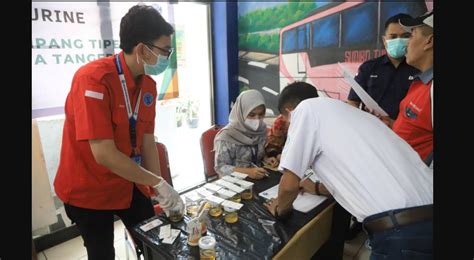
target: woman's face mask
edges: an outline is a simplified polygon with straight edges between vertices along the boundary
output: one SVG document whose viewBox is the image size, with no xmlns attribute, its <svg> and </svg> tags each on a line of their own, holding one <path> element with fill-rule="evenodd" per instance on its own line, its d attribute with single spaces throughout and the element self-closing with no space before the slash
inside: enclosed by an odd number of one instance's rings
<svg viewBox="0 0 474 260">
<path fill-rule="evenodd" d="M 155 54 L 149 47 L 145 45 L 145 46 L 151 53 L 157 57 L 157 60 L 155 64 L 147 64 L 144 60 L 144 71 L 146 75 L 158 75 L 162 73 L 162 72 L 166 70 L 169 64 L 169 60 L 167 57 L 160 55 Z"/>
<path fill-rule="evenodd" d="M 261 124 L 264 124 L 263 119 L 252 119 L 246 118 L 245 120 L 245 124 L 250 128 L 255 131 L 259 128 Z"/>
<path fill-rule="evenodd" d="M 394 39 L 386 40 L 386 44 L 387 46 L 386 50 L 389 56 L 396 59 L 401 58 L 405 56 L 407 48 L 408 38 L 398 38 Z"/>
</svg>

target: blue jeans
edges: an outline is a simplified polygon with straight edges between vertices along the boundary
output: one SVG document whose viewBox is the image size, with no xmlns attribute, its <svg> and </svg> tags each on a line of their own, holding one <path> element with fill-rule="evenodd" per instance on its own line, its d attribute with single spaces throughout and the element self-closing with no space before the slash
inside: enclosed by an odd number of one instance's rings
<svg viewBox="0 0 474 260">
<path fill-rule="evenodd" d="M 433 259 L 432 253 L 433 249 L 433 234 L 432 219 L 402 226 L 398 226 L 373 234 L 369 234 L 369 241 L 372 252 L 370 260 L 402 260 L 411 259 L 422 260 Z M 387 211 L 370 216 L 364 219 L 363 223 L 382 217 L 387 216 L 390 211 Z M 409 209 L 402 209 L 392 210 L 394 213 Z M 365 231 L 367 232 L 364 224 L 363 226 Z"/>
</svg>

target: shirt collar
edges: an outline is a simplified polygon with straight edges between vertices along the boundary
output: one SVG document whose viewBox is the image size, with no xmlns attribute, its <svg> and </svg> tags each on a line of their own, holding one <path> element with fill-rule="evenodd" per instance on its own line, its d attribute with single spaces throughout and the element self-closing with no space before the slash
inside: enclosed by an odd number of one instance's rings
<svg viewBox="0 0 474 260">
<path fill-rule="evenodd" d="M 416 75 L 416 78 L 422 81 L 425 85 L 429 83 L 433 78 L 433 69 L 432 65 L 429 69 L 421 73 Z"/>
<path fill-rule="evenodd" d="M 381 60 L 382 64 L 386 64 L 390 62 L 390 61 L 387 55 L 384 55 L 382 58 L 382 62 Z"/>
<path fill-rule="evenodd" d="M 122 51 L 119 55 L 122 68 L 126 81 L 127 87 L 128 89 L 132 89 L 136 87 L 135 82 L 129 69 L 125 61 L 124 52 Z"/>
<path fill-rule="evenodd" d="M 382 59 L 382 64 L 388 64 L 388 63 L 392 65 L 393 66 L 394 66 L 391 62 L 387 54 L 385 54 Z M 406 58 L 403 58 L 400 63 L 399 66 L 403 66 L 406 65 Z"/>
</svg>

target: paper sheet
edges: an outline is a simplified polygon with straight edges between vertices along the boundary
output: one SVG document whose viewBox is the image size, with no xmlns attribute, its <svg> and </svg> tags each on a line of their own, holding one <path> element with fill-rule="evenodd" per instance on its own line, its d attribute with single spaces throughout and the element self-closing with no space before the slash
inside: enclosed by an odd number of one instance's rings
<svg viewBox="0 0 474 260">
<path fill-rule="evenodd" d="M 243 205 L 244 204 L 234 202 L 232 201 L 226 200 L 221 204 L 225 207 L 228 207 L 239 210 Z"/>
<path fill-rule="evenodd" d="M 159 234 L 159 238 L 162 239 L 169 237 L 171 234 L 171 226 L 170 224 L 166 224 L 168 225 L 161 226 Z"/>
<path fill-rule="evenodd" d="M 208 183 L 203 186 L 203 187 L 211 191 L 216 192 L 220 190 L 221 189 L 223 188 L 219 186 L 211 183 Z"/>
<path fill-rule="evenodd" d="M 171 229 L 171 233 L 170 236 L 163 238 L 162 243 L 167 244 L 173 244 L 173 243 L 175 240 L 179 235 L 181 231 L 178 229 Z"/>
<path fill-rule="evenodd" d="M 222 177 L 221 179 L 231 183 L 235 183 L 241 180 L 242 179 L 238 178 L 227 175 L 227 176 Z"/>
<path fill-rule="evenodd" d="M 315 195 L 306 192 L 302 194 L 299 194 L 293 203 L 293 208 L 298 211 L 305 213 L 306 213 L 313 209 L 327 199 L 327 198 L 328 197 Z M 268 199 L 272 199 L 277 197 L 278 195 L 278 190 L 279 184 L 278 184 L 269 189 L 266 190 L 258 194 L 260 195 L 258 196 Z"/>
<path fill-rule="evenodd" d="M 378 104 L 354 79 L 354 77 L 346 67 L 340 63 L 338 63 L 339 66 L 342 70 L 344 78 L 348 81 L 352 88 L 361 100 L 369 110 L 369 111 L 373 111 L 382 116 L 388 116 L 388 115 Z"/>
<path fill-rule="evenodd" d="M 148 223 L 141 226 L 140 225 L 140 229 L 141 229 L 145 232 L 146 232 L 162 224 L 163 222 L 158 219 L 156 219 Z"/>
<path fill-rule="evenodd" d="M 244 179 L 249 175 L 242 173 L 238 172 L 235 172 L 231 173 L 232 176 L 240 179 Z"/>
</svg>

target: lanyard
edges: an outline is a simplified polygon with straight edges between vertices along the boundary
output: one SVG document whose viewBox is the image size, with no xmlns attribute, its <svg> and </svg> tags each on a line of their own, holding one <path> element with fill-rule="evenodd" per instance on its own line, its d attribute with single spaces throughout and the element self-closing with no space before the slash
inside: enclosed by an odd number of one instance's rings
<svg viewBox="0 0 474 260">
<path fill-rule="evenodd" d="M 257 164 L 258 149 L 258 145 L 253 146 L 251 148 L 252 158 L 252 162 L 256 164 Z"/>
<path fill-rule="evenodd" d="M 136 123 L 138 116 L 139 106 L 141 94 L 141 90 L 140 90 L 134 111 L 132 115 L 132 110 L 127 88 L 126 81 L 120 62 L 119 56 L 118 53 L 115 57 L 115 62 L 118 73 L 122 88 L 126 105 L 127 112 L 129 120 L 130 134 L 131 141 L 132 145 L 132 153 L 135 154 L 136 146 Z"/>
</svg>

